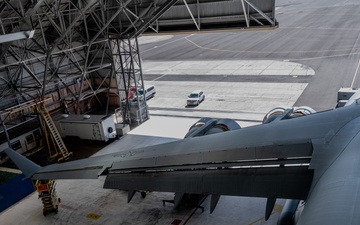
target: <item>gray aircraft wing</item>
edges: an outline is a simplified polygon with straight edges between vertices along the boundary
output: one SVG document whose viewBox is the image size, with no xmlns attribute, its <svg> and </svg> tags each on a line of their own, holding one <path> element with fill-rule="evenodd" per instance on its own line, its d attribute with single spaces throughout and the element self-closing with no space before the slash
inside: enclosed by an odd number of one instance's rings
<svg viewBox="0 0 360 225">
<path fill-rule="evenodd" d="M 40 167 L 10 149 L 5 150 L 9 156 L 27 176 L 36 179 L 65 179 L 96 178 L 101 175 L 107 176 L 103 187 L 132 191 L 140 190 L 159 191 L 181 193 L 210 194 L 214 196 L 227 195 L 263 197 L 269 198 L 306 199 L 319 182 L 323 176 L 334 163 L 338 156 L 359 133 L 360 127 L 355 121 L 359 120 L 360 107 L 357 103 L 346 107 L 286 120 L 281 120 L 270 123 L 206 136 L 192 137 L 168 143 L 135 149 L 86 159 Z"/>
<path fill-rule="evenodd" d="M 101 175 L 107 175 L 104 187 L 125 190 L 141 190 L 192 193 L 204 193 L 266 197 L 279 197 L 283 198 L 294 197 L 302 199 L 306 197 L 312 178 L 312 171 L 305 166 L 287 167 L 278 165 L 308 163 L 312 152 L 312 147 L 309 141 L 303 140 L 297 143 L 265 143 L 260 146 L 254 144 L 243 146 L 238 146 L 230 141 L 225 151 L 220 148 L 225 142 L 214 142 L 211 148 L 207 145 L 203 146 L 197 143 L 203 137 L 198 137 L 154 146 L 147 147 L 101 156 L 91 157 L 86 159 L 40 167 L 30 162 L 25 158 L 8 148 L 6 152 L 23 171 L 26 176 L 30 176 L 34 179 L 87 179 L 96 178 Z"/>
</svg>

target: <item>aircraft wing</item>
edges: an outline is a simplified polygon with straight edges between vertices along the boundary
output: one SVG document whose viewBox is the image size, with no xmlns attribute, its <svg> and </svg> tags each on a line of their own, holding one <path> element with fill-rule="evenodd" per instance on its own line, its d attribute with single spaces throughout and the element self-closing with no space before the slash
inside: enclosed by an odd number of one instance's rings
<svg viewBox="0 0 360 225">
<path fill-rule="evenodd" d="M 8 155 L 27 176 L 33 179 L 65 179 L 96 178 L 101 175 L 107 175 L 103 188 L 109 188 L 133 191 L 138 190 L 201 194 L 247 196 L 273 198 L 306 199 L 313 182 L 314 170 L 309 168 L 313 153 L 319 147 L 314 145 L 314 139 L 317 146 L 323 140 L 331 139 L 344 125 L 360 114 L 359 106 L 353 107 L 349 106 L 344 109 L 338 109 L 287 120 L 204 136 L 187 138 L 182 140 L 100 156 L 92 157 L 86 159 L 40 167 L 10 149 L 4 150 Z"/>
<path fill-rule="evenodd" d="M 270 142 L 266 141 L 261 143 L 256 140 L 240 141 L 237 137 L 251 132 L 247 136 L 253 136 L 252 132 L 264 137 L 269 131 L 261 125 L 247 131 L 248 129 L 185 139 L 168 143 L 152 146 L 74 161 L 40 167 L 10 149 L 4 150 L 9 156 L 27 176 L 33 179 L 92 179 L 102 175 L 107 175 L 104 188 L 128 190 L 139 190 L 204 194 L 230 195 L 287 198 L 305 199 L 309 190 L 313 174 L 304 163 L 308 165 L 312 154 L 312 145 L 310 140 L 305 140 Z M 287 166 L 291 164 L 300 166 Z"/>
</svg>

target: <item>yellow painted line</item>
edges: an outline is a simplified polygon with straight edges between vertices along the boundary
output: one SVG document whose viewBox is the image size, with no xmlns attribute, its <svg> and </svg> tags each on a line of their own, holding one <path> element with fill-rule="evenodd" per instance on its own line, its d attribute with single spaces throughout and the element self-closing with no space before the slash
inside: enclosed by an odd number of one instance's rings
<svg viewBox="0 0 360 225">
<path fill-rule="evenodd" d="M 100 218 L 101 216 L 97 214 L 93 213 L 91 213 L 86 216 L 86 217 L 90 219 L 96 220 Z"/>
<path fill-rule="evenodd" d="M 353 80 L 351 84 L 351 88 L 353 88 L 354 83 L 357 76 L 360 65 L 360 59 L 356 69 L 355 74 L 353 78 Z"/>
<path fill-rule="evenodd" d="M 281 213 L 281 212 L 283 208 L 283 206 L 276 204 L 275 205 L 273 211 L 278 212 L 276 213 Z"/>
<path fill-rule="evenodd" d="M 247 225 L 253 225 L 261 221 L 265 220 L 265 217 L 261 217 L 263 218 L 259 218 L 259 219 L 252 222 Z M 271 215 L 275 213 L 273 212 L 272 212 Z"/>
<path fill-rule="evenodd" d="M 283 206 L 276 204 L 275 205 L 273 211 L 271 214 L 272 215 L 275 213 L 280 213 L 282 210 Z M 262 217 L 248 224 L 249 225 L 253 225 L 261 221 L 264 221 L 265 219 L 265 217 Z"/>
</svg>

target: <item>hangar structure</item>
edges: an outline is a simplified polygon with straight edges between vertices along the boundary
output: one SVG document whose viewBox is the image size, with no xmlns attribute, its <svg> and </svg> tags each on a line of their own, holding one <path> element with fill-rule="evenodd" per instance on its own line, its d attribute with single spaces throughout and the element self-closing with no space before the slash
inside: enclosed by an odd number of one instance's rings
<svg viewBox="0 0 360 225">
<path fill-rule="evenodd" d="M 264 29 L 270 29 L 278 27 L 275 17 L 275 0 L 101 0 L 1 0 L 0 5 L 0 104 L 2 128 L 2 142 L 8 142 L 16 132 L 9 132 L 19 126 L 23 126 L 29 121 L 34 119 L 33 110 L 25 110 L 26 106 L 42 101 L 51 115 L 66 113 L 75 114 L 83 114 L 101 110 L 107 115 L 113 113 L 117 109 L 121 116 L 123 123 L 141 123 L 148 119 L 148 111 L 145 98 L 136 100 L 139 96 L 138 89 L 144 87 L 137 37 L 141 35 L 152 35 L 168 33 Z M 131 91 L 135 91 L 135 100 L 128 98 Z"/>
<path fill-rule="evenodd" d="M 2 0 L 0 4 L 0 121 L 0 165 L 6 155 L 2 152 L 6 147 L 10 147 L 22 153 L 43 148 L 45 141 L 51 158 L 66 159 L 69 155 L 52 120 L 53 116 L 64 114 L 102 114 L 106 117 L 115 113 L 120 119 L 117 123 L 128 124 L 140 124 L 148 119 L 149 115 L 145 96 L 141 96 L 139 92 L 144 86 L 138 40 L 138 35 L 152 35 L 168 33 L 183 33 L 249 30 L 256 29 L 272 29 L 278 26 L 275 16 L 275 0 L 103 0 Z M 23 143 L 17 139 L 22 135 Z"/>
<path fill-rule="evenodd" d="M 138 39 L 138 35 L 152 35 L 168 33 L 184 33 L 249 30 L 258 29 L 274 29 L 278 26 L 275 16 L 275 0 L 88 0 L 0 0 L 0 166 L 7 164 L 8 158 L 4 151 L 9 147 L 26 156 L 30 156 L 40 151 L 35 160 L 41 165 L 68 160 L 72 153 L 68 151 L 62 139 L 63 129 L 56 128 L 63 122 L 53 119 L 61 117 L 69 124 L 62 126 L 74 132 L 88 134 L 94 140 L 94 136 L 105 140 L 116 135 L 113 115 L 115 114 L 121 119 L 116 121 L 122 125 L 138 125 L 149 118 L 145 94 L 144 85 Z M 55 184 L 54 180 L 41 180 L 24 184 L 22 175 L 16 176 L 5 168 L 0 167 L 0 212 L 12 204 L 33 191 L 34 185 L 43 203 L 45 215 L 52 212 L 57 212 Z M 71 128 L 74 124 L 70 117 L 84 118 Z M 3 185 L 7 180 L 11 181 L 7 185 Z M 19 186 L 24 187 L 20 194 Z"/>
</svg>

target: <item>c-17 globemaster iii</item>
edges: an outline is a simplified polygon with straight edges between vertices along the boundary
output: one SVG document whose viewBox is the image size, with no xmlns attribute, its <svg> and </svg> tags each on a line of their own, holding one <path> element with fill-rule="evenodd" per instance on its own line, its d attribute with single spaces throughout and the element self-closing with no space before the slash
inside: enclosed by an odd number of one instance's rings
<svg viewBox="0 0 360 225">
<path fill-rule="evenodd" d="M 221 195 L 264 197 L 268 199 L 265 212 L 267 219 L 270 215 L 277 198 L 287 199 L 278 224 L 293 223 L 304 225 L 336 225 L 343 224 L 356 225 L 360 224 L 360 108 L 359 92 L 343 107 L 315 113 L 307 108 L 299 109 L 294 108 L 270 113 L 264 119 L 264 124 L 241 128 L 231 120 L 204 118 L 194 125 L 184 139 L 168 143 L 128 150 L 123 150 L 116 153 L 41 167 L 10 149 L 4 150 L 26 176 L 35 179 L 86 179 L 106 176 L 104 188 L 127 190 L 129 202 L 136 191 L 175 192 L 175 206 L 185 194 L 211 195 L 210 211 L 213 211 Z M 306 202 L 298 221 L 293 221 L 299 200 Z M 310 113 L 300 113 L 304 110 Z"/>
</svg>

